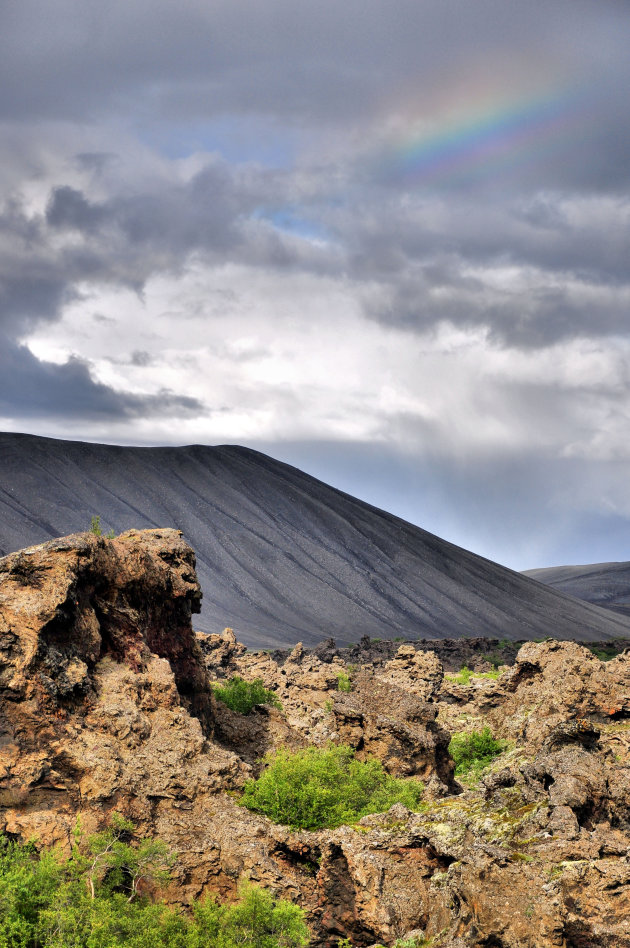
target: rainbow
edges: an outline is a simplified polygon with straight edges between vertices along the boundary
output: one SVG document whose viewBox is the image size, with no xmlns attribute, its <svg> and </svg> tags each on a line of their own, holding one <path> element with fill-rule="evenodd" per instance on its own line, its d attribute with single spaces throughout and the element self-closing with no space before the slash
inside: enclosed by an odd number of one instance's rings
<svg viewBox="0 0 630 948">
<path fill-rule="evenodd" d="M 465 114 L 452 112 L 431 123 L 426 122 L 420 130 L 416 127 L 379 159 L 380 176 L 387 180 L 414 185 L 437 183 L 464 185 L 535 162 L 566 144 L 579 113 L 578 104 L 581 97 L 573 91 L 481 105 L 477 104 Z"/>
</svg>

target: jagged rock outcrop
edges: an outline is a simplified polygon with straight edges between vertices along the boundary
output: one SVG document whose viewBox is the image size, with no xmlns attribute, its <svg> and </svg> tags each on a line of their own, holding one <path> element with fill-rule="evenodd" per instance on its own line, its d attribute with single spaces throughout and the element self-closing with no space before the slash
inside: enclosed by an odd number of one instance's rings
<svg viewBox="0 0 630 948">
<path fill-rule="evenodd" d="M 451 736 L 436 724 L 437 706 L 419 699 L 411 689 L 417 684 L 412 678 L 409 690 L 394 684 L 381 676 L 367 673 L 365 670 L 355 676 L 353 691 L 337 695 L 333 705 L 333 711 L 338 739 L 356 749 L 359 760 L 371 756 L 381 760 L 386 770 L 396 776 L 418 776 L 430 784 L 433 792 L 442 795 L 453 787 L 453 765 L 447 750 Z"/>
<path fill-rule="evenodd" d="M 630 656 L 625 653 L 606 663 L 574 643 L 528 643 L 498 679 L 474 677 L 465 685 L 448 679 L 436 654 L 407 645 L 377 649 L 372 662 L 366 642 L 358 668 L 344 660 L 330 641 L 311 653 L 297 645 L 288 656 L 245 652 L 231 632 L 207 638 L 193 635 L 190 619 L 200 601 L 192 551 L 176 530 L 130 531 L 113 540 L 79 534 L 0 559 L 0 831 L 67 847 L 78 815 L 87 831 L 103 826 L 113 810 L 131 816 L 143 834 L 160 836 L 177 855 L 177 870 L 168 898 L 182 903 L 207 891 L 229 898 L 245 877 L 303 905 L 318 945 L 333 947 L 344 936 L 358 945 L 389 943 L 414 931 L 436 948 L 630 947 Z M 241 807 L 233 795 L 258 768 L 266 750 L 330 741 L 350 742 L 360 756 L 375 753 L 392 773 L 420 775 L 427 785 L 426 803 L 417 814 L 400 805 L 333 831 L 293 832 Z M 447 747 L 449 733 L 488 725 L 507 747 L 479 780 L 454 782 Z M 244 718 L 214 700 L 210 683 L 236 674 L 259 678 L 281 698 L 283 711 L 263 706 Z"/>
<path fill-rule="evenodd" d="M 237 757 L 216 746 L 214 754 L 206 753 L 213 727 L 212 699 L 203 658 L 191 627 L 191 613 L 198 608 L 200 597 L 193 552 L 176 530 L 129 532 L 112 541 L 84 533 L 34 547 L 0 560 L 0 805 L 3 811 L 2 830 L 23 837 L 36 836 L 44 843 L 67 842 L 78 811 L 98 821 L 104 809 L 124 809 L 141 822 L 150 822 L 164 800 L 183 807 L 201 793 L 241 785 L 249 771 Z"/>
</svg>

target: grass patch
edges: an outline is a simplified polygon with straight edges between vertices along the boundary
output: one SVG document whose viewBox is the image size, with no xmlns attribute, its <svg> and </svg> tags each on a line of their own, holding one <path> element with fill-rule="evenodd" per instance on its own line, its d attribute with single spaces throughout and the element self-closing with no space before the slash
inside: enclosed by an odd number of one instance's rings
<svg viewBox="0 0 630 948">
<path fill-rule="evenodd" d="M 611 644 L 612 645 L 592 646 L 586 646 L 600 661 L 606 662 L 616 658 L 619 652 L 615 645 Z"/>
<path fill-rule="evenodd" d="M 445 675 L 446 680 L 457 684 L 466 685 L 470 684 L 472 679 L 488 679 L 495 680 L 500 677 L 500 673 L 497 667 L 488 672 L 475 672 L 464 665 L 459 672 L 453 675 Z"/>
<path fill-rule="evenodd" d="M 476 776 L 505 749 L 505 743 L 494 738 L 490 729 L 487 725 L 482 730 L 458 733 L 453 736 L 449 744 L 449 751 L 456 765 L 455 776 Z"/>
<path fill-rule="evenodd" d="M 395 778 L 385 772 L 380 761 L 373 759 L 362 762 L 356 760 L 354 750 L 346 745 L 325 748 L 309 747 L 294 753 L 283 749 L 265 758 L 267 766 L 260 778 L 246 782 L 241 802 L 250 809 L 262 813 L 278 823 L 304 829 L 333 828 L 343 824 L 352 824 L 367 814 L 387 811 L 394 803 L 400 802 L 411 809 L 418 809 L 424 787 L 418 780 Z"/>
<path fill-rule="evenodd" d="M 253 681 L 249 682 L 238 676 L 234 676 L 224 685 L 213 685 L 213 691 L 216 697 L 234 711 L 247 716 L 256 705 L 267 704 L 280 709 L 282 705 L 274 692 L 265 688 L 262 679 L 258 678 Z"/>
</svg>

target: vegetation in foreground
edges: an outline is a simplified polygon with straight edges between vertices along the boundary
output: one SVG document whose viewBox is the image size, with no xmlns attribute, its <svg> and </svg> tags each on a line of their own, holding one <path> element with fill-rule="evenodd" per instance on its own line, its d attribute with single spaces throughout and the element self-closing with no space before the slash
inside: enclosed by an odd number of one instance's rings
<svg viewBox="0 0 630 948">
<path fill-rule="evenodd" d="M 109 829 L 84 839 L 78 832 L 70 858 L 65 859 L 55 852 L 38 853 L 33 845 L 19 845 L 0 837 L 0 948 L 303 948 L 310 938 L 301 908 L 250 885 L 242 887 L 238 903 L 224 906 L 209 898 L 193 904 L 190 915 L 153 899 L 147 894 L 168 880 L 172 859 L 161 841 L 143 839 L 133 844 L 134 825 L 117 815 Z"/>
<path fill-rule="evenodd" d="M 482 730 L 454 734 L 449 745 L 449 752 L 456 765 L 455 776 L 467 776 L 476 777 L 496 757 L 505 750 L 505 742 L 495 739 L 489 727 L 485 726 Z"/>
<path fill-rule="evenodd" d="M 239 676 L 234 676 L 224 685 L 214 685 L 213 689 L 215 696 L 232 710 L 244 715 L 249 715 L 256 705 L 267 704 L 280 709 L 282 705 L 274 692 L 265 688 L 262 679 L 258 678 L 250 683 Z"/>
<path fill-rule="evenodd" d="M 356 760 L 353 748 L 343 745 L 320 748 L 310 746 L 294 753 L 283 749 L 265 758 L 267 766 L 259 778 L 246 783 L 241 802 L 250 809 L 262 813 L 278 823 L 305 829 L 334 828 L 343 824 L 352 824 L 367 814 L 387 811 L 397 801 L 412 809 L 417 809 L 422 799 L 423 785 L 414 778 L 404 779 L 394 778 L 385 771 L 380 761 L 372 759 L 363 762 Z"/>
</svg>

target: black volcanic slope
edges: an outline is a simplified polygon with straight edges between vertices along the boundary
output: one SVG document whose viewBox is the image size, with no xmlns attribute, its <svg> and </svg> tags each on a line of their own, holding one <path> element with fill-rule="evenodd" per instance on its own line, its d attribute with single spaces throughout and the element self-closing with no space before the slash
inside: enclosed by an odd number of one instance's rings
<svg viewBox="0 0 630 948">
<path fill-rule="evenodd" d="M 217 631 L 230 624 L 250 646 L 287 645 L 301 640 L 310 645 L 331 635 L 341 643 L 357 641 L 364 633 L 376 637 L 436 638 L 481 635 L 520 639 L 550 636 L 591 640 L 630 635 L 630 620 L 581 602 L 448 543 L 420 529 L 334 489 L 292 467 L 242 447 L 129 448 L 60 441 L 13 434 L 0 434 L 0 554 L 60 535 L 88 529 L 92 514 L 100 514 L 104 529 L 178 526 L 197 552 L 198 571 L 204 594 L 204 607 L 195 624 L 202 630 Z"/>
<path fill-rule="evenodd" d="M 525 571 L 524 575 L 546 584 L 568 595 L 630 617 L 630 562 L 612 562 L 598 564 L 563 566 L 537 569 Z"/>
</svg>

